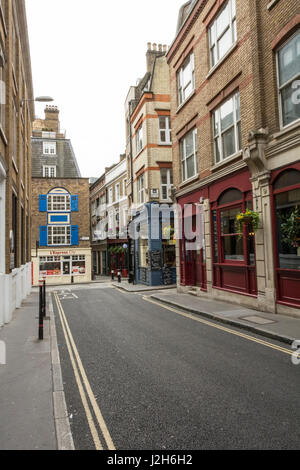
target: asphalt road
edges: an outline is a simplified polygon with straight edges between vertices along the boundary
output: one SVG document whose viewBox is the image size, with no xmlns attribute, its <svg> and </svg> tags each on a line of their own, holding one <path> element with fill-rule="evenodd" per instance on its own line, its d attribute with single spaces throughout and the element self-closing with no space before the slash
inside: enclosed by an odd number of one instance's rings
<svg viewBox="0 0 300 470">
<path fill-rule="evenodd" d="M 300 367 L 292 364 L 290 355 L 283 351 L 288 347 L 274 341 L 268 342 L 284 350 L 274 349 L 255 342 L 255 335 L 250 335 L 254 341 L 214 327 L 214 323 L 206 325 L 144 300 L 142 295 L 122 293 L 118 290 L 109 288 L 76 290 L 73 295 L 57 295 L 75 344 L 84 370 L 114 446 L 118 450 L 142 450 L 255 449 L 300 449 Z M 95 449 L 95 441 L 88 423 L 93 420 L 104 449 L 108 448 L 90 401 L 86 400 L 91 414 L 89 419 L 80 394 L 63 330 L 57 303 L 53 294 L 53 301 L 68 411 L 76 449 Z"/>
</svg>

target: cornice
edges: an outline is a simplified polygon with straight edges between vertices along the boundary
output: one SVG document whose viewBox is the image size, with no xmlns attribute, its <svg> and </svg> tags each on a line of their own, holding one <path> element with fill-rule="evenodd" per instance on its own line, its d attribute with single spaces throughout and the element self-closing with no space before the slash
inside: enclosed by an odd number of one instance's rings
<svg viewBox="0 0 300 470">
<path fill-rule="evenodd" d="M 238 161 L 240 162 L 235 163 L 201 180 L 196 183 L 190 185 L 182 190 L 177 191 L 175 194 L 176 200 L 191 193 L 204 188 L 213 183 L 223 178 L 241 170 L 247 168 L 247 164 L 243 161 Z"/>
</svg>

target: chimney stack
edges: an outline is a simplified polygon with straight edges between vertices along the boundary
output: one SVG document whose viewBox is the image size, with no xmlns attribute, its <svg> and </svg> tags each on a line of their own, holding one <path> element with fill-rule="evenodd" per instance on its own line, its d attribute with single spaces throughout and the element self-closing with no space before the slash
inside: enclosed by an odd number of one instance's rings
<svg viewBox="0 0 300 470">
<path fill-rule="evenodd" d="M 51 106 L 47 105 L 45 109 L 45 119 L 44 124 L 46 129 L 54 132 L 59 133 L 60 128 L 59 115 L 59 110 L 57 106 Z"/>
<path fill-rule="evenodd" d="M 153 65 L 156 58 L 156 57 L 160 57 L 164 55 L 167 49 L 167 46 L 160 44 L 148 42 L 147 45 L 147 51 L 146 55 L 147 65 L 147 73 L 152 72 Z"/>
</svg>

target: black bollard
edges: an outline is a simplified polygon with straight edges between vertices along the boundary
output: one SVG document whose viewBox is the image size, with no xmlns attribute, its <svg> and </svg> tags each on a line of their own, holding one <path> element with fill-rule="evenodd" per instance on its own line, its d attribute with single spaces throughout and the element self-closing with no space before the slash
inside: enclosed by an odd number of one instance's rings
<svg viewBox="0 0 300 470">
<path fill-rule="evenodd" d="M 111 271 L 111 277 L 112 281 L 114 281 L 115 275 L 114 271 Z"/>
<path fill-rule="evenodd" d="M 46 315 L 46 279 L 45 281 L 44 279 L 42 288 L 43 292 L 43 316 L 45 319 Z"/>
<path fill-rule="evenodd" d="M 118 278 L 118 283 L 121 283 L 121 272 L 118 272 L 118 276 L 117 274 Z"/>
<path fill-rule="evenodd" d="M 44 319 L 43 314 L 43 287 L 44 286 L 40 285 L 39 290 L 39 340 L 43 340 L 44 339 L 43 332 L 44 325 L 43 324 Z"/>
</svg>

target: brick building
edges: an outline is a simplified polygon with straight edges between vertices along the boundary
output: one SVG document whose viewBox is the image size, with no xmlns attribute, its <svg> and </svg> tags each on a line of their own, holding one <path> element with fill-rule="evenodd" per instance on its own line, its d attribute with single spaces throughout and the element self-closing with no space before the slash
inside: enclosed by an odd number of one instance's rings
<svg viewBox="0 0 300 470">
<path fill-rule="evenodd" d="M 248 0 L 192 0 L 180 9 L 177 34 L 167 54 L 171 80 L 171 114 L 173 145 L 174 182 L 176 189 L 176 199 L 182 209 L 179 213 L 179 223 L 193 228 L 199 214 L 202 243 L 195 249 L 189 249 L 189 241 L 183 232 L 183 239 L 177 243 L 178 289 L 209 298 L 222 299 L 265 311 L 299 315 L 300 299 L 300 224 L 295 223 L 292 237 L 288 238 L 286 226 L 291 224 L 291 216 L 297 221 L 297 209 L 300 205 L 300 107 L 296 89 L 300 74 L 300 25 L 299 4 L 298 0 L 255 2 Z M 244 224 L 241 238 L 237 226 L 237 215 L 247 209 L 256 211 L 260 220 L 256 234 L 252 225 Z"/>
<path fill-rule="evenodd" d="M 112 270 L 122 272 L 123 277 L 127 277 L 128 273 L 127 232 L 127 224 L 128 202 L 126 191 L 127 191 L 127 171 L 125 155 L 121 155 L 119 163 L 111 167 L 106 169 L 105 174 L 100 177 L 91 187 L 91 213 L 93 261 L 93 271 L 95 276 L 109 275 Z"/>
<path fill-rule="evenodd" d="M 153 212 L 153 206 L 157 207 L 161 204 L 167 206 L 172 204 L 171 193 L 173 185 L 170 107 L 170 83 L 169 70 L 166 60 L 166 46 L 149 43 L 146 56 L 147 62 L 147 72 L 137 85 L 130 88 L 125 104 L 127 148 L 126 150 L 128 174 L 127 179 L 128 183 L 127 192 L 129 197 L 130 213 L 132 220 L 133 232 L 139 232 L 140 236 L 131 245 L 131 270 L 135 272 L 136 282 L 148 285 L 161 285 L 165 283 L 176 284 L 176 261 L 174 240 L 164 239 L 164 229 L 172 231 L 174 216 L 169 213 L 166 221 L 161 214 L 156 225 L 157 233 L 155 237 L 150 228 L 154 225 Z"/>
<path fill-rule="evenodd" d="M 31 218 L 30 211 L 31 201 L 30 197 L 31 187 L 31 147 L 30 143 L 31 127 L 34 116 L 32 76 L 25 6 L 25 0 L 1 0 L 0 5 L 0 327 L 11 320 L 13 311 L 20 306 L 23 299 L 29 294 L 31 286 L 31 273 L 30 234 Z"/>
<path fill-rule="evenodd" d="M 37 285 L 40 277 L 45 277 L 48 284 L 58 284 L 83 283 L 91 281 L 90 215 L 89 205 L 89 180 L 80 177 L 80 172 L 71 142 L 60 129 L 59 116 L 59 111 L 57 107 L 47 106 L 45 110 L 45 119 L 37 119 L 33 124 L 32 149 L 32 249 L 33 275 L 33 284 Z"/>
</svg>

